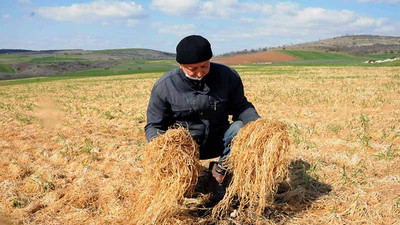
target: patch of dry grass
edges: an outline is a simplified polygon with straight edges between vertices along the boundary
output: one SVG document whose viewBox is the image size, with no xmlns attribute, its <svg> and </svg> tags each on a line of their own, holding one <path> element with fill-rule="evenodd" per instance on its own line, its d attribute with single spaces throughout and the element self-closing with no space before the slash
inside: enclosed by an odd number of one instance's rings
<svg viewBox="0 0 400 225">
<path fill-rule="evenodd" d="M 201 168 L 199 157 L 199 148 L 186 129 L 181 127 L 176 129 L 170 129 L 165 133 L 155 138 L 147 145 L 143 163 L 144 170 L 141 176 L 137 192 L 138 196 L 131 214 L 132 220 L 137 224 L 162 224 L 181 213 L 184 213 L 182 201 L 185 196 L 191 196 L 193 192 L 198 179 Z"/>
<path fill-rule="evenodd" d="M 233 174 L 232 180 L 223 199 L 217 204 L 213 211 L 213 216 L 221 216 L 221 214 L 226 214 L 233 202 L 238 200 L 238 207 L 237 212 L 241 215 L 246 206 L 247 211 L 254 212 L 259 216 L 264 212 L 265 207 L 269 206 L 273 203 L 276 190 L 278 185 L 287 175 L 289 160 L 289 145 L 288 132 L 286 124 L 278 121 L 272 121 L 265 119 L 260 119 L 250 123 L 241 129 L 233 141 L 231 153 L 227 158 L 227 170 Z"/>
</svg>

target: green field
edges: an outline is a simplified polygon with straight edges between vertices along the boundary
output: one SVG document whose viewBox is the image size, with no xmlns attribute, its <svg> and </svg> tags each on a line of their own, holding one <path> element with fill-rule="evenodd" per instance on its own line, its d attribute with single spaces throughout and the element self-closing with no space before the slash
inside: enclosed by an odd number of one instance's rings
<svg viewBox="0 0 400 225">
<path fill-rule="evenodd" d="M 390 54 L 371 54 L 367 56 L 367 57 L 375 59 L 385 59 L 395 57 L 400 57 L 400 56 L 399 52 L 398 54 L 392 53 L 388 53 Z"/>
<path fill-rule="evenodd" d="M 33 59 L 33 57 L 25 55 L 19 54 L 0 54 L 0 63 L 3 64 L 14 63 L 18 63 L 27 62 Z"/>
<path fill-rule="evenodd" d="M 15 71 L 12 67 L 5 65 L 0 64 L 0 72 L 9 73 L 15 73 Z"/>
<path fill-rule="evenodd" d="M 370 66 L 374 67 L 391 66 L 400 66 L 400 61 L 389 62 L 385 63 L 377 64 L 367 64 L 363 62 L 370 60 L 386 59 L 394 57 L 400 57 L 400 54 L 372 54 L 365 56 L 354 56 L 345 54 L 325 52 L 310 51 L 298 50 L 283 50 L 280 52 L 302 59 L 298 61 L 283 62 L 281 63 L 277 63 L 274 65 L 286 65 L 309 66 Z"/>
<path fill-rule="evenodd" d="M 76 55 L 68 55 L 66 56 L 58 56 L 40 57 L 31 59 L 29 62 L 36 63 L 52 63 L 66 61 L 87 61 L 87 59 L 81 58 L 80 58 Z"/>
<path fill-rule="evenodd" d="M 358 57 L 353 56 L 349 55 L 334 53 L 319 52 L 313 51 L 308 51 L 290 50 L 282 50 L 283 53 L 294 56 L 300 58 L 304 60 L 351 60 L 358 59 Z"/>
</svg>

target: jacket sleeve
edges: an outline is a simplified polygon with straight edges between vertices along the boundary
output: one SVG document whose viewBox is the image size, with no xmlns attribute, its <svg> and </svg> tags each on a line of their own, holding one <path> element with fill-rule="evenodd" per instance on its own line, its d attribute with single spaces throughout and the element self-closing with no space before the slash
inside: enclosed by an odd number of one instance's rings
<svg viewBox="0 0 400 225">
<path fill-rule="evenodd" d="M 168 113 L 170 107 L 166 100 L 162 98 L 159 92 L 159 86 L 154 86 L 152 90 L 147 110 L 147 123 L 145 127 L 146 138 L 149 142 L 158 135 L 163 133 L 167 130 L 168 126 L 168 122 L 170 113 Z"/>
<path fill-rule="evenodd" d="M 232 69 L 234 74 L 232 82 L 232 84 L 230 92 L 230 97 L 232 110 L 233 120 L 241 120 L 245 126 L 249 122 L 257 120 L 260 117 L 252 103 L 248 101 L 246 97 L 245 97 L 243 84 L 240 77 L 236 71 Z"/>
</svg>

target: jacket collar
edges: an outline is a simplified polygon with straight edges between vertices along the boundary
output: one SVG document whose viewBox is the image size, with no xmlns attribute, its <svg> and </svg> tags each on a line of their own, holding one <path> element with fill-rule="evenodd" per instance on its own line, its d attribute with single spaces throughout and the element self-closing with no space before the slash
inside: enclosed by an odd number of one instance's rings
<svg viewBox="0 0 400 225">
<path fill-rule="evenodd" d="M 207 93 L 209 92 L 209 88 L 207 84 L 207 81 L 209 77 L 211 74 L 211 69 L 210 67 L 210 72 L 204 77 L 200 80 L 192 80 L 185 76 L 184 72 L 180 69 L 179 70 L 179 76 L 184 82 L 186 84 L 192 89 L 193 89 L 202 93 Z"/>
</svg>

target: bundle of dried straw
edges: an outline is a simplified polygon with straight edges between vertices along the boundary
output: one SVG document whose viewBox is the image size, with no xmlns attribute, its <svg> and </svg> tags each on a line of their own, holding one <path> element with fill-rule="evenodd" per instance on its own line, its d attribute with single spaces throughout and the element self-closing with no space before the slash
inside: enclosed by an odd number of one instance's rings
<svg viewBox="0 0 400 225">
<path fill-rule="evenodd" d="M 244 207 L 249 212 L 255 212 L 260 216 L 266 207 L 273 202 L 273 197 L 278 185 L 287 175 L 289 159 L 288 155 L 289 145 L 287 126 L 282 122 L 263 119 L 258 119 L 242 128 L 234 139 L 230 155 L 227 159 L 227 164 L 228 170 L 234 174 L 225 196 L 213 210 L 213 216 L 218 217 L 223 216 L 236 198 L 239 202 L 238 212 L 243 213 Z"/>
<path fill-rule="evenodd" d="M 200 172 L 201 166 L 199 159 L 199 149 L 197 144 L 192 138 L 186 129 L 180 127 L 176 129 L 169 129 L 166 133 L 155 138 L 147 145 L 143 163 L 144 170 L 139 185 L 138 196 L 135 207 L 131 215 L 132 220 L 137 224 L 161 224 L 166 222 L 181 212 L 181 208 L 180 204 L 184 197 L 192 194 Z"/>
</svg>

